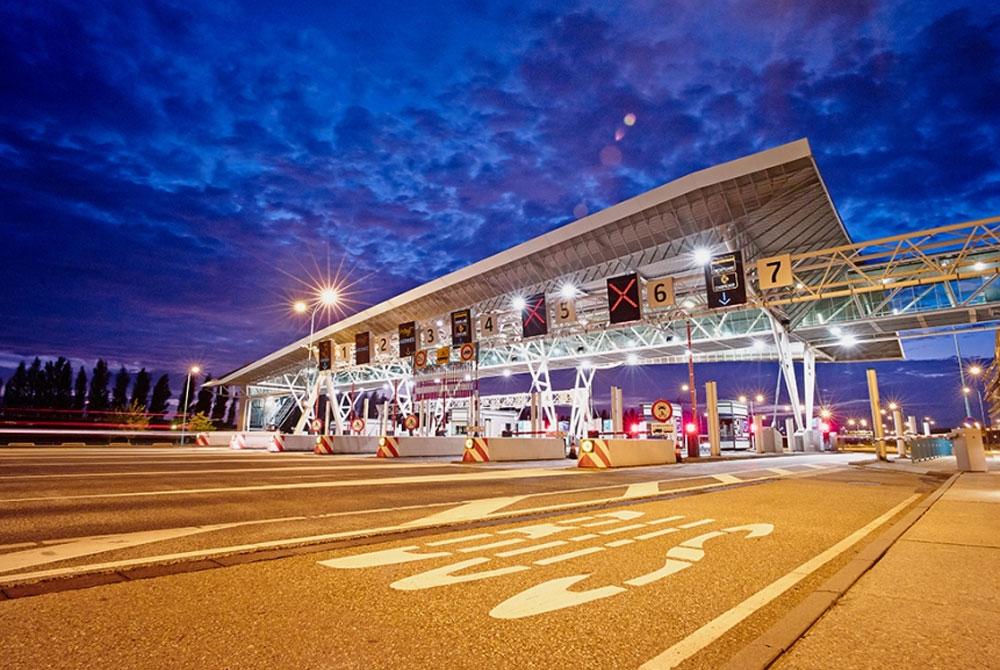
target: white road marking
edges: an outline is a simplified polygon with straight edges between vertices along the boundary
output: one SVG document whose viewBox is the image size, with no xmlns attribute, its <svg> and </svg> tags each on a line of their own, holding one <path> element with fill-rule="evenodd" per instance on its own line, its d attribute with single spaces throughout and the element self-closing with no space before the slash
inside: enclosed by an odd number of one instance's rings
<svg viewBox="0 0 1000 670">
<path fill-rule="evenodd" d="M 714 519 L 710 518 L 705 518 L 707 519 L 703 519 L 685 524 L 677 526 L 682 529 L 687 529 L 696 527 L 708 524 L 714 522 Z"/>
<path fill-rule="evenodd" d="M 167 490 L 139 491 L 119 493 L 85 494 L 66 496 L 47 496 L 1 499 L 1 503 L 33 502 L 55 500 L 64 501 L 68 500 L 171 496 L 211 493 L 237 493 L 259 491 L 356 487 L 361 486 L 383 486 L 405 484 L 426 484 L 444 482 L 489 481 L 528 478 L 541 478 L 577 474 L 575 470 L 562 470 L 558 471 L 533 469 L 504 470 L 435 475 L 420 475 L 385 478 L 372 478 L 326 482 L 302 482 L 283 484 L 276 484 Z"/>
<path fill-rule="evenodd" d="M 655 496 L 660 492 L 658 480 L 657 481 L 643 482 L 629 485 L 623 497 L 627 499 L 631 498 Z"/>
<path fill-rule="evenodd" d="M 453 573 L 490 561 L 490 558 L 480 557 L 441 567 L 398 580 L 390 584 L 391 588 L 404 591 L 419 590 L 454 584 L 481 580 L 530 569 L 529 566 L 512 566 L 481 572 L 457 576 Z"/>
<path fill-rule="evenodd" d="M 592 547 L 570 552 L 535 561 L 536 565 L 544 566 L 568 560 L 582 556 L 599 552 L 605 549 L 602 547 Z"/>
<path fill-rule="evenodd" d="M 482 518 L 529 497 L 524 495 L 516 496 L 497 497 L 471 501 L 443 511 L 428 517 L 415 520 L 407 523 L 412 525 L 443 524 Z"/>
<path fill-rule="evenodd" d="M 433 465 L 429 464 L 404 464 L 388 463 L 376 465 L 360 465 L 350 464 L 340 465 L 290 466 L 278 466 L 263 468 L 220 468 L 196 470 L 173 468 L 174 463 L 164 463 L 165 469 L 156 471 L 144 471 L 104 472 L 10 475 L 0 475 L 0 481 L 16 480 L 82 478 L 109 477 L 124 477 L 165 476 L 215 474 L 234 474 L 271 472 L 275 473 L 309 471 L 371 470 L 375 472 L 388 469 L 405 469 L 445 467 L 459 467 L 452 464 Z"/>
<path fill-rule="evenodd" d="M 507 534 L 522 533 L 531 539 L 537 539 L 542 538 L 572 529 L 572 527 L 546 523 L 498 531 L 498 534 Z"/>
<path fill-rule="evenodd" d="M 684 515 L 676 515 L 672 516 L 666 517 L 646 521 L 648 525 L 656 525 L 670 522 L 682 519 L 684 518 Z"/>
<path fill-rule="evenodd" d="M 710 476 L 718 481 L 723 484 L 729 484 L 740 483 L 744 481 L 730 474 L 714 474 Z"/>
<path fill-rule="evenodd" d="M 398 564 L 449 556 L 452 552 L 413 553 L 420 548 L 415 545 L 375 551 L 322 561 L 318 563 L 327 567 L 343 569 L 358 569 Z"/>
<path fill-rule="evenodd" d="M 434 547 L 443 546 L 477 540 L 492 537 L 492 533 L 482 533 L 461 537 L 442 540 L 426 543 L 425 546 Z"/>
<path fill-rule="evenodd" d="M 665 535 L 675 533 L 680 531 L 680 529 L 671 527 L 652 532 L 639 535 L 636 536 L 635 539 L 640 540 L 644 540 L 651 539 Z"/>
<path fill-rule="evenodd" d="M 482 545 L 478 545 L 473 547 L 468 547 L 459 549 L 460 552 L 465 553 L 470 553 L 523 543 L 526 540 L 519 538 L 511 538 L 513 539 L 502 540 Z"/>
<path fill-rule="evenodd" d="M 643 528 L 648 524 L 642 523 L 637 524 L 633 524 L 611 529 L 600 531 L 600 535 L 608 535 Z"/>
<path fill-rule="evenodd" d="M 803 463 L 802 466 L 814 469 L 825 469 L 829 466 L 824 465 L 807 463 Z"/>
<path fill-rule="evenodd" d="M 634 543 L 635 540 L 626 538 L 606 543 L 605 546 L 611 548 L 615 548 L 628 545 Z"/>
<path fill-rule="evenodd" d="M 786 592 L 798 583 L 865 538 L 919 498 L 920 494 L 914 494 L 828 549 L 804 563 L 706 624 L 641 666 L 641 670 L 660 670 L 676 667 L 721 637 L 738 624 Z"/>
<path fill-rule="evenodd" d="M 591 533 L 581 535 L 572 537 L 571 536 L 570 540 L 576 542 L 584 541 L 595 538 L 599 537 L 599 535 Z"/>
<path fill-rule="evenodd" d="M 565 545 L 567 542 L 563 540 L 556 540 L 550 542 L 497 553 L 496 557 L 503 558 L 515 556 L 536 551 L 540 551 Z"/>
<path fill-rule="evenodd" d="M 188 527 L 162 530 L 147 531 L 89 538 L 60 544 L 52 544 L 0 555 L 0 572 L 8 572 L 42 564 L 72 559 L 118 549 L 122 549 L 165 540 L 173 539 L 217 529 L 212 527 Z"/>
<path fill-rule="evenodd" d="M 782 468 L 773 468 L 765 468 L 769 471 L 781 476 L 785 476 L 795 474 L 793 471 Z"/>
<path fill-rule="evenodd" d="M 491 617 L 498 619 L 515 619 L 573 606 L 616 595 L 626 590 L 624 588 L 611 586 L 580 592 L 569 591 L 569 587 L 589 576 L 585 574 L 549 580 L 524 591 L 494 607 L 489 613 Z"/>
</svg>

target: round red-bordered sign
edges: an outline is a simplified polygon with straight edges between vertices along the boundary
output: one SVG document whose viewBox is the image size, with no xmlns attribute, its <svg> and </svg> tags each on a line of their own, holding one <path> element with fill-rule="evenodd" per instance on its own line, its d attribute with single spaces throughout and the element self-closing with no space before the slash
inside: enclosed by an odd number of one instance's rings
<svg viewBox="0 0 1000 670">
<path fill-rule="evenodd" d="M 414 430 L 418 427 L 419 423 L 418 417 L 414 414 L 409 414 L 411 415 L 406 416 L 403 423 L 404 427 L 408 430 Z"/>
<path fill-rule="evenodd" d="M 362 417 L 357 417 L 351 421 L 350 427 L 355 433 L 359 433 L 363 431 L 365 426 L 365 421 Z"/>
<path fill-rule="evenodd" d="M 427 362 L 427 354 L 426 350 L 420 350 L 414 353 L 414 363 L 415 367 L 421 368 L 425 366 Z"/>
<path fill-rule="evenodd" d="M 473 360 L 475 356 L 475 345 L 471 343 L 467 343 L 460 346 L 460 360 L 464 362 L 468 362 Z"/>
<path fill-rule="evenodd" d="M 323 427 L 323 421 L 317 418 L 312 421 L 311 426 L 313 431 L 317 433 L 321 432 Z"/>
<path fill-rule="evenodd" d="M 664 399 L 658 399 L 651 405 L 651 413 L 654 419 L 662 423 L 669 421 L 672 418 L 673 414 L 672 406 L 670 402 Z"/>
</svg>

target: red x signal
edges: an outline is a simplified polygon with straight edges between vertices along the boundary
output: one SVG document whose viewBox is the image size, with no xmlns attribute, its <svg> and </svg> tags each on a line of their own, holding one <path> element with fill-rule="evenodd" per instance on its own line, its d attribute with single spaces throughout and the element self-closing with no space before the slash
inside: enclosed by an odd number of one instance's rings
<svg viewBox="0 0 1000 670">
<path fill-rule="evenodd" d="M 637 302 L 627 295 L 630 290 L 636 283 L 636 279 L 634 276 L 629 282 L 624 289 L 620 289 L 615 285 L 609 282 L 609 288 L 613 290 L 617 295 L 617 298 L 611 308 L 612 312 L 616 310 L 623 300 L 633 307 L 638 307 Z"/>
<path fill-rule="evenodd" d="M 545 319 L 542 311 L 544 304 L 544 296 L 540 296 L 534 305 L 526 305 L 525 310 L 524 324 L 527 325 L 531 324 L 533 320 L 537 319 L 540 325 L 545 325 Z"/>
</svg>

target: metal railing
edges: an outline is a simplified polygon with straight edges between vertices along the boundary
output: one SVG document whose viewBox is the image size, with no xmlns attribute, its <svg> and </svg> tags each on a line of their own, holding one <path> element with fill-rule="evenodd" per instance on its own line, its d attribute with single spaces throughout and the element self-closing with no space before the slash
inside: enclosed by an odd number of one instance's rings
<svg viewBox="0 0 1000 670">
<path fill-rule="evenodd" d="M 913 440 L 910 446 L 911 462 L 915 463 L 919 462 L 952 455 L 953 451 L 952 441 L 948 438 L 942 437 L 918 437 Z"/>
</svg>

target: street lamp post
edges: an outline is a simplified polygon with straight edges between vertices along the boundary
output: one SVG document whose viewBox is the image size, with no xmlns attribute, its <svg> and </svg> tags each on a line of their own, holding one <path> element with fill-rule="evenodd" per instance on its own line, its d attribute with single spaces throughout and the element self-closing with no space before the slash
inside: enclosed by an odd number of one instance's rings
<svg viewBox="0 0 1000 670">
<path fill-rule="evenodd" d="M 978 396 L 981 415 L 982 424 L 985 429 L 987 424 L 981 387 L 979 383 L 981 375 L 983 371 L 981 366 L 977 365 L 971 365 L 968 370 L 969 374 L 973 377 L 976 390 Z"/>
<path fill-rule="evenodd" d="M 196 365 L 190 367 L 186 376 L 186 381 L 184 394 L 180 444 L 182 446 L 184 445 L 185 441 L 187 426 L 187 417 L 189 402 L 191 381 L 192 375 L 200 374 L 200 367 Z"/>
<path fill-rule="evenodd" d="M 295 313 L 300 314 L 310 312 L 310 329 L 307 344 L 307 368 L 313 368 L 314 348 L 313 343 L 315 332 L 315 319 L 318 312 L 321 308 L 331 309 L 338 304 L 340 296 L 337 288 L 330 286 L 319 290 L 311 311 L 308 303 L 302 299 L 293 303 L 292 308 Z M 313 383 L 318 383 L 318 361 L 316 362 L 317 373 Z"/>
</svg>

